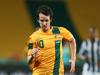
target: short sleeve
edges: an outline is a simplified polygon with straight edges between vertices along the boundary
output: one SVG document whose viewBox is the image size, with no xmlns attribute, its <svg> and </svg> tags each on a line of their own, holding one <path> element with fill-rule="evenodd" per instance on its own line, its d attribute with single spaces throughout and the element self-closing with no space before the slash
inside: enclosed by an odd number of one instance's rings
<svg viewBox="0 0 100 75">
<path fill-rule="evenodd" d="M 71 41 L 71 40 L 73 37 L 72 33 L 70 31 L 63 27 L 60 27 L 60 31 L 62 36 L 63 36 L 63 38 L 69 41 Z"/>
<path fill-rule="evenodd" d="M 37 46 L 37 37 L 36 33 L 34 33 L 30 36 L 29 36 L 28 40 L 28 44 L 32 44 L 35 49 Z"/>
</svg>

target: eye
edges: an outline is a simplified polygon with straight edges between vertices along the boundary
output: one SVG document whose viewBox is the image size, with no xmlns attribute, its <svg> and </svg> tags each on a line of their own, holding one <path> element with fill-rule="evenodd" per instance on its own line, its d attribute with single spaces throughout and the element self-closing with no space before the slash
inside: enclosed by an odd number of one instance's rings
<svg viewBox="0 0 100 75">
<path fill-rule="evenodd" d="M 40 20 L 42 22 L 45 20 Z"/>
<path fill-rule="evenodd" d="M 47 22 L 48 22 L 48 20 L 44 20 Z"/>
<path fill-rule="evenodd" d="M 50 20 L 39 20 L 42 22 L 48 22 Z"/>
</svg>

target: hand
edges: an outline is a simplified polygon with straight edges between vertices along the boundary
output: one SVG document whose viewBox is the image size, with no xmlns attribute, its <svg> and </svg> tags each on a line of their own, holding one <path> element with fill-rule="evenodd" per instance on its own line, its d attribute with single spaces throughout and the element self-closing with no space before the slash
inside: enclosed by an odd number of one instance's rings
<svg viewBox="0 0 100 75">
<path fill-rule="evenodd" d="M 30 70 L 34 70 L 33 69 L 35 65 L 35 61 L 38 54 L 38 49 L 36 48 L 32 48 L 34 49 L 29 49 L 27 55 L 27 60 Z"/>
<path fill-rule="evenodd" d="M 75 62 L 72 60 L 70 60 L 71 65 L 70 69 L 70 73 L 73 74 L 75 70 Z"/>
<path fill-rule="evenodd" d="M 36 56 L 38 52 L 38 49 L 36 48 L 32 48 L 34 49 L 29 50 L 27 54 L 27 61 L 29 62 L 33 60 L 34 60 L 34 59 Z"/>
</svg>

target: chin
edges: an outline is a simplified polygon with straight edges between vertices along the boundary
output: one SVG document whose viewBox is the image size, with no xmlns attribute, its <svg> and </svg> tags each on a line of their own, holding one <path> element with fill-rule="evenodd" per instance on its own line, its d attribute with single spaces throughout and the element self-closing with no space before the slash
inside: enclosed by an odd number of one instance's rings
<svg viewBox="0 0 100 75">
<path fill-rule="evenodd" d="M 49 30 L 47 29 L 41 29 L 45 32 Z"/>
<path fill-rule="evenodd" d="M 48 30 L 43 30 L 45 32 Z"/>
</svg>

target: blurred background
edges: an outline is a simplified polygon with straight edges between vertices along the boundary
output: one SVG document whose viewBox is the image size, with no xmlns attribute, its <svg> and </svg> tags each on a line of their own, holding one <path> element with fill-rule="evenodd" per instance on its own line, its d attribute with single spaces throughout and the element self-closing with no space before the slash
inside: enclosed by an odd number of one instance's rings
<svg viewBox="0 0 100 75">
<path fill-rule="evenodd" d="M 93 26 L 94 27 L 98 28 L 99 31 L 100 25 L 100 13 L 100 1 L 98 0 L 59 0 L 1 0 L 0 3 L 0 75 L 31 75 L 31 72 L 28 67 L 27 64 L 25 56 L 25 52 L 24 48 L 27 41 L 27 38 L 32 34 L 35 29 L 39 27 L 39 26 L 35 18 L 37 8 L 42 5 L 46 5 L 50 6 L 53 10 L 54 14 L 53 19 L 53 23 L 52 21 L 51 25 L 56 26 L 61 26 L 65 27 L 70 31 L 71 31 L 75 38 L 76 38 L 77 46 L 77 54 L 79 51 L 80 45 L 82 41 L 86 39 L 88 35 L 87 34 L 89 27 Z M 68 75 L 67 74 L 69 70 L 69 64 L 68 60 L 70 59 L 70 50 L 68 44 L 66 46 L 64 42 L 63 45 L 63 49 L 64 53 L 63 54 L 63 58 L 65 65 L 66 75 Z M 84 61 L 80 60 L 78 56 L 77 57 L 76 68 L 75 75 L 81 75 L 82 68 Z"/>
</svg>

